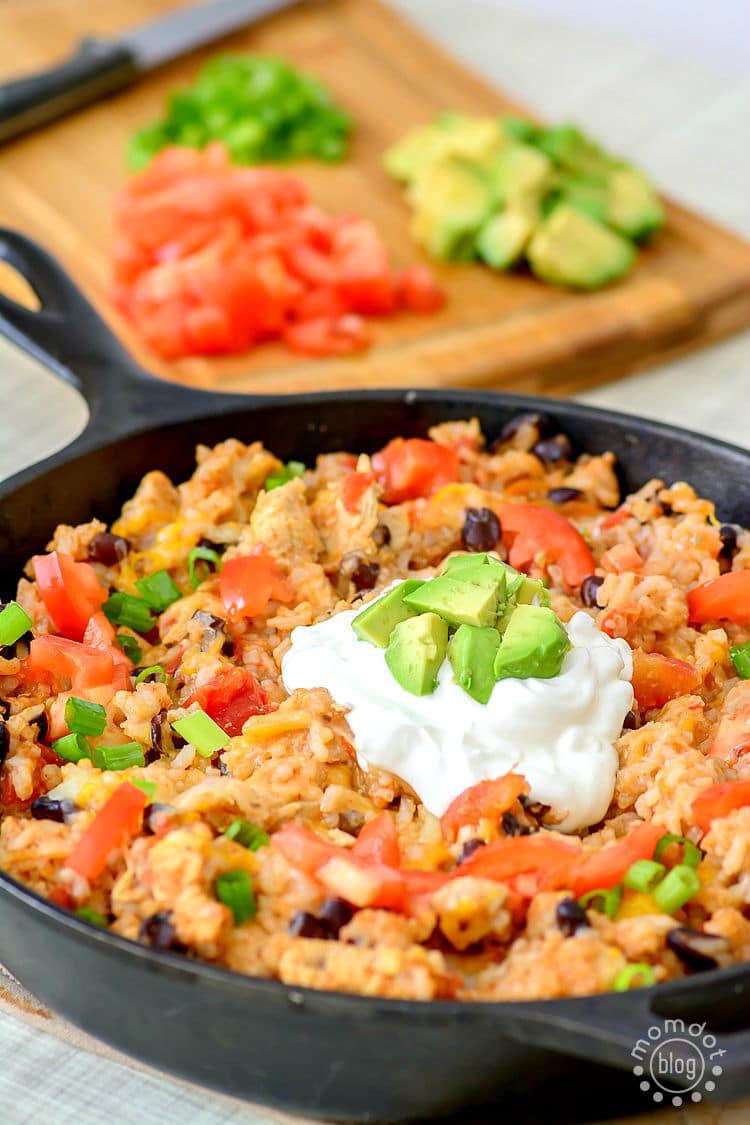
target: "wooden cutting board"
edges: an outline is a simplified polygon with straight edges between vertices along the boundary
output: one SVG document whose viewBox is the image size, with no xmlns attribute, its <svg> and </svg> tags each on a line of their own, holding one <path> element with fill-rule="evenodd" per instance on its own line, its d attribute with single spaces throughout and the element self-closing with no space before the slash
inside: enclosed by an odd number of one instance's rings
<svg viewBox="0 0 750 1125">
<path fill-rule="evenodd" d="M 378 223 L 396 262 L 402 266 L 420 257 L 408 234 L 409 214 L 400 189 L 381 169 L 381 152 L 407 129 L 448 108 L 483 114 L 520 111 L 521 107 L 468 72 L 377 0 L 309 0 L 202 52 L 196 52 L 118 96 L 0 149 L 0 222 L 27 231 L 57 254 L 140 361 L 158 375 L 207 388 L 269 392 L 394 384 L 502 387 L 530 392 L 570 393 L 710 343 L 750 323 L 750 245 L 696 215 L 670 202 L 667 223 L 625 281 L 594 294 L 576 294 L 548 287 L 525 274 L 499 275 L 475 265 L 445 265 L 436 269 L 450 296 L 445 311 L 434 317 L 405 316 L 374 323 L 375 348 L 357 358 L 312 361 L 296 358 L 280 345 L 267 345 L 241 357 L 162 363 L 147 353 L 107 300 L 111 199 L 123 177 L 125 141 L 135 128 L 158 117 L 167 92 L 190 81 L 203 59 L 221 48 L 276 53 L 322 78 L 358 124 L 349 162 L 333 167 L 309 163 L 299 166 L 317 202 L 336 212 L 355 208 Z M 0 78 L 56 60 L 81 34 L 111 34 L 179 5 L 168 0 L 113 0 L 93 5 L 83 0 L 0 0 L 1 35 Z"/>
</svg>

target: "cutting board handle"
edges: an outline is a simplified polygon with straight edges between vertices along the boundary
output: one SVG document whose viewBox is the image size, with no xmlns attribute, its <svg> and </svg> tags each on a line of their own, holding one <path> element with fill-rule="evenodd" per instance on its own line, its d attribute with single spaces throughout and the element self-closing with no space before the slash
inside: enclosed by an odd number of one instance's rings
<svg viewBox="0 0 750 1125">
<path fill-rule="evenodd" d="M 257 403 L 260 397 L 272 402 L 273 396 L 236 395 L 198 390 L 160 380 L 138 365 L 113 334 L 60 264 L 38 244 L 20 233 L 0 227 L 0 260 L 11 266 L 29 284 L 39 301 L 39 310 L 30 309 L 0 292 L 0 332 L 82 393 L 89 407 L 89 420 L 83 433 L 67 448 L 71 456 L 162 424 L 175 423 L 210 414 L 246 408 L 250 397 Z"/>
</svg>

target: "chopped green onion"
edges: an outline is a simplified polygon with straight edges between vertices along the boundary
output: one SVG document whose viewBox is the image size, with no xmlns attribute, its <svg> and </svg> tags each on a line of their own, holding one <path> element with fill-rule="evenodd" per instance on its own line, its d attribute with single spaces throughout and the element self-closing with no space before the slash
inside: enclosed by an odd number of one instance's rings
<svg viewBox="0 0 750 1125">
<path fill-rule="evenodd" d="M 138 743 L 133 742 L 115 746 L 99 746 L 94 748 L 92 758 L 95 766 L 101 770 L 118 771 L 137 766 L 143 767 L 145 763 L 144 747 Z"/>
<path fill-rule="evenodd" d="M 729 654 L 737 674 L 740 679 L 750 679 L 750 641 L 743 644 L 730 648 Z M 2 619 L 2 615 L 0 615 L 0 622 Z"/>
<path fill-rule="evenodd" d="M 701 849 L 686 837 L 671 833 L 662 836 L 657 843 L 654 852 L 654 859 L 659 861 L 667 849 L 674 844 L 682 845 L 683 851 L 681 863 L 686 866 L 693 868 L 697 868 L 703 856 Z"/>
<path fill-rule="evenodd" d="M 94 925 L 107 928 L 109 924 L 107 918 L 102 914 L 88 907 L 82 907 L 75 911 L 76 916 Z"/>
<path fill-rule="evenodd" d="M 162 683 L 166 682 L 166 672 L 162 665 L 156 664 L 144 668 L 139 672 L 135 679 L 136 686 L 150 677 L 158 678 Z"/>
<path fill-rule="evenodd" d="M 114 624 L 128 627 L 139 633 L 146 633 L 155 625 L 156 621 L 147 602 L 132 595 L 121 592 L 115 592 L 103 604 L 102 608 L 109 621 Z"/>
<path fill-rule="evenodd" d="M 199 709 L 172 723 L 172 727 L 188 742 L 194 746 L 199 755 L 208 758 L 221 749 L 228 745 L 230 738 L 210 717 L 205 711 Z"/>
<path fill-rule="evenodd" d="M 219 876 L 215 882 L 215 891 L 219 900 L 231 909 L 234 919 L 235 925 L 239 925 L 255 916 L 257 908 L 252 882 L 247 872 L 242 869 L 233 869 Z"/>
<path fill-rule="evenodd" d="M 236 818 L 224 832 L 224 836 L 253 851 L 269 843 L 269 835 L 261 828 L 243 818 Z"/>
<path fill-rule="evenodd" d="M 650 892 L 663 878 L 666 872 L 666 868 L 663 864 L 647 859 L 641 859 L 633 863 L 626 873 L 623 880 L 624 886 L 632 890 L 642 892 Z"/>
<path fill-rule="evenodd" d="M 107 723 L 107 714 L 103 705 L 72 696 L 67 699 L 65 706 L 65 722 L 72 733 L 89 736 L 100 736 L 105 730 Z"/>
<path fill-rule="evenodd" d="M 145 578 L 136 580 L 135 585 L 142 597 L 155 612 L 160 613 L 182 597 L 181 592 L 167 571 L 162 569 Z"/>
<path fill-rule="evenodd" d="M 137 778 L 130 779 L 131 784 L 143 791 L 147 796 L 150 802 L 152 802 L 157 789 L 157 783 L 145 779 Z"/>
<path fill-rule="evenodd" d="M 128 658 L 136 665 L 140 662 L 142 655 L 142 649 L 134 638 L 127 634 L 116 634 L 116 640 L 125 653 Z"/>
<path fill-rule="evenodd" d="M 593 909 L 605 914 L 612 918 L 616 915 L 619 908 L 623 893 L 621 884 L 610 888 L 603 888 L 590 891 L 579 898 L 579 905 L 584 909 Z"/>
<path fill-rule="evenodd" d="M 76 733 L 71 733 L 54 741 L 51 745 L 53 751 L 65 760 L 74 763 L 91 756 L 91 749 L 87 739 L 80 734 Z"/>
<path fill-rule="evenodd" d="M 0 612 L 0 646 L 13 645 L 32 627 L 32 620 L 22 607 L 16 601 L 10 601 Z"/>
<path fill-rule="evenodd" d="M 681 864 L 671 869 L 662 881 L 653 892 L 654 901 L 661 911 L 669 914 L 673 914 L 693 897 L 700 889 L 700 882 L 694 867 Z"/>
<path fill-rule="evenodd" d="M 267 492 L 285 484 L 294 479 L 302 477 L 306 469 L 305 463 L 293 460 L 288 462 L 279 470 L 273 473 L 269 474 L 265 481 L 264 487 Z"/>
<path fill-rule="evenodd" d="M 217 551 L 211 548 L 197 546 L 190 551 L 188 558 L 188 568 L 189 578 L 192 586 L 195 590 L 203 580 L 200 576 L 196 569 L 196 563 L 200 560 L 213 565 L 214 571 L 218 574 L 222 568 L 222 561 L 221 557 Z"/>
<path fill-rule="evenodd" d="M 627 991 L 634 987 L 651 987 L 655 982 L 655 974 L 652 966 L 644 962 L 627 964 L 616 976 L 612 986 L 614 991 L 621 992 Z"/>
</svg>

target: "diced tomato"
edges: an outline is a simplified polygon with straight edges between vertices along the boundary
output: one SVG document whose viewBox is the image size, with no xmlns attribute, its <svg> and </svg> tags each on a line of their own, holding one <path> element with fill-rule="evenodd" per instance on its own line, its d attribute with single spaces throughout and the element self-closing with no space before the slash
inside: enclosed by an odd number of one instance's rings
<svg viewBox="0 0 750 1125">
<path fill-rule="evenodd" d="M 750 624 L 750 570 L 728 572 L 691 590 L 687 597 L 690 624 L 700 625 L 707 622 L 725 620 L 742 625 Z"/>
<path fill-rule="evenodd" d="M 480 782 L 469 788 L 455 798 L 441 818 L 441 827 L 444 838 L 449 842 L 455 841 L 461 828 L 467 825 L 476 826 L 483 819 L 497 820 L 523 794 L 528 792 L 528 784 L 521 775 L 509 773 L 499 778 Z"/>
<path fill-rule="evenodd" d="M 289 324 L 283 331 L 283 339 L 294 350 L 305 355 L 316 356 L 344 355 L 366 350 L 370 344 L 370 338 L 363 320 L 357 315 L 350 313 L 336 318 L 324 317 Z"/>
<path fill-rule="evenodd" d="M 529 872 L 540 872 L 552 881 L 552 877 L 561 865 L 566 869 L 580 856 L 580 847 L 540 833 L 524 837 L 506 837 L 480 848 L 461 864 L 456 873 L 462 875 L 473 875 L 503 882 Z"/>
<path fill-rule="evenodd" d="M 713 820 L 727 816 L 733 810 L 750 805 L 750 780 L 737 780 L 712 785 L 702 790 L 692 803 L 692 809 L 694 820 L 705 834 L 710 830 Z"/>
<path fill-rule="evenodd" d="M 626 507 L 621 507 L 602 518 L 599 522 L 599 528 L 602 530 L 607 530 L 620 525 L 630 518 L 630 513 Z"/>
<path fill-rule="evenodd" d="M 750 749 L 750 682 L 742 681 L 740 685 L 730 691 L 723 705 L 721 717 L 715 732 L 709 752 L 710 756 L 721 760 L 732 766 L 736 766 L 738 762 Z"/>
<path fill-rule="evenodd" d="M 600 565 L 606 572 L 619 574 L 629 571 L 638 571 L 642 567 L 643 559 L 634 546 L 629 541 L 615 545 L 603 554 L 600 560 Z"/>
<path fill-rule="evenodd" d="M 291 822 L 275 833 L 272 838 L 273 846 L 279 849 L 291 865 L 312 876 L 331 858 L 342 854 L 342 849 L 326 841 L 310 830 L 295 822 Z"/>
<path fill-rule="evenodd" d="M 363 827 L 350 853 L 363 860 L 398 868 L 401 862 L 400 848 L 394 818 L 387 812 L 383 812 Z"/>
<path fill-rule="evenodd" d="M 97 612 L 107 597 L 107 591 L 100 583 L 92 564 L 77 562 L 71 557 L 60 552 L 54 551 L 46 555 L 38 555 L 33 558 L 34 573 L 40 595 L 57 629 L 65 636 L 76 641 L 81 641 L 88 621 L 92 615 Z"/>
<path fill-rule="evenodd" d="M 401 305 L 410 311 L 417 313 L 432 313 L 441 309 L 445 303 L 445 293 L 437 282 L 431 270 L 423 264 L 417 264 L 407 269 L 403 270 L 398 279 L 398 294 Z"/>
<path fill-rule="evenodd" d="M 130 677 L 134 664 L 117 643 L 114 627 L 103 612 L 99 611 L 90 618 L 84 633 L 83 643 L 90 646 L 110 653 L 114 663 L 113 685 L 116 690 L 127 690 L 131 688 Z"/>
<path fill-rule="evenodd" d="M 375 481 L 375 474 L 371 472 L 355 472 L 348 473 L 340 480 L 342 502 L 347 511 L 355 514 L 359 509 L 361 498 L 367 490 Z"/>
<path fill-rule="evenodd" d="M 40 681 L 56 685 L 69 681 L 74 691 L 113 684 L 114 664 L 111 653 L 107 650 L 102 650 L 62 637 L 46 635 L 32 639 L 25 665 L 25 677 L 28 682 Z"/>
<path fill-rule="evenodd" d="M 657 842 L 664 834 L 664 829 L 650 822 L 643 822 L 634 827 L 625 837 L 613 844 L 607 845 L 593 853 L 574 868 L 572 874 L 572 889 L 577 897 L 593 890 L 610 888 L 620 883 L 631 865 L 639 859 L 651 859 Z"/>
<path fill-rule="evenodd" d="M 640 649 L 633 649 L 633 676 L 632 681 L 635 697 L 640 707 L 645 710 L 662 707 L 668 701 L 679 696 L 692 693 L 700 684 L 700 675 L 693 666 L 684 661 L 655 653 L 648 653 Z"/>
<path fill-rule="evenodd" d="M 71 894 L 66 888 L 60 887 L 55 887 L 50 892 L 48 896 L 49 900 L 58 905 L 64 908 L 69 909 L 73 907 L 74 901 Z"/>
<path fill-rule="evenodd" d="M 143 811 L 148 801 L 148 796 L 144 791 L 126 781 L 119 786 L 99 811 L 76 845 L 68 858 L 67 865 L 87 880 L 96 879 L 105 869 L 109 855 L 116 848 L 125 846 L 140 830 Z"/>
<path fill-rule="evenodd" d="M 263 612 L 272 599 L 288 603 L 294 595 L 289 583 L 282 575 L 275 560 L 264 552 L 253 555 L 235 557 L 225 561 L 219 578 L 219 589 L 222 600 L 233 619 L 252 618 Z"/>
<path fill-rule="evenodd" d="M 48 714 L 48 736 L 51 741 L 70 733 L 65 718 L 65 707 L 68 699 L 73 696 L 87 700 L 105 707 L 111 702 L 116 690 L 122 690 L 113 684 L 107 684 L 96 687 L 80 688 L 73 690 L 60 692 L 50 706 Z"/>
<path fill-rule="evenodd" d="M 596 564 L 592 554 L 581 535 L 566 518 L 554 510 L 524 503 L 502 503 L 494 507 L 501 524 L 503 541 L 509 548 L 509 562 L 515 568 L 523 570 L 540 557 L 547 563 L 552 562 L 560 565 L 565 583 L 572 589 L 578 588 L 585 577 L 593 573 Z"/>
<path fill-rule="evenodd" d="M 398 504 L 407 500 L 428 497 L 446 485 L 458 480 L 459 462 L 458 454 L 454 449 L 430 440 L 417 438 L 405 439 L 398 437 L 393 439 L 381 450 L 372 456 L 372 467 L 383 489 L 383 498 L 386 504 Z"/>
<path fill-rule="evenodd" d="M 406 903 L 407 889 L 401 873 L 384 865 L 362 862 L 340 850 L 338 855 L 330 858 L 317 872 L 317 879 L 332 893 L 359 907 L 377 907 L 401 911 Z"/>
<path fill-rule="evenodd" d="M 266 713 L 268 706 L 268 697 L 254 676 L 246 669 L 234 666 L 228 666 L 215 677 L 201 686 L 185 701 L 185 706 L 195 701 L 230 737 L 241 734 L 243 725 L 250 716 Z"/>
<path fill-rule="evenodd" d="M 351 310 L 368 315 L 388 315 L 394 312 L 397 306 L 396 286 L 389 262 L 387 250 L 383 241 L 372 223 L 363 219 L 354 218 L 340 224 L 334 233 L 332 251 L 337 273 L 337 289 Z"/>
</svg>

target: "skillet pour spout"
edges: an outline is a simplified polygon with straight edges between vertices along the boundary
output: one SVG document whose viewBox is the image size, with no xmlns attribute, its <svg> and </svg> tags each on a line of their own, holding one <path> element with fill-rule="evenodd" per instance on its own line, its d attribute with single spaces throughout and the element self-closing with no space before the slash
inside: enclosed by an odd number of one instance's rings
<svg viewBox="0 0 750 1125">
<path fill-rule="evenodd" d="M 292 988 L 275 981 L 256 979 L 134 943 L 90 925 L 0 873 L 0 960 L 43 1002 L 91 1033 L 153 1066 L 232 1095 L 323 1120 L 397 1122 L 452 1116 L 461 1123 L 496 1121 L 500 1112 L 517 1122 L 582 1121 L 639 1111 L 691 1098 L 690 1027 L 700 1026 L 706 1068 L 719 1065 L 722 1072 L 700 1087 L 701 1098 L 726 1101 L 750 1094 L 750 964 L 706 972 L 656 988 L 554 1001 L 515 1003 L 409 1002 Z M 553 411 L 570 438 L 591 452 L 615 451 L 626 491 L 653 477 L 689 480 L 715 499 L 724 521 L 750 524 L 750 452 L 674 428 L 569 402 L 493 393 L 371 389 L 294 397 L 209 394 L 159 381 L 135 364 L 59 265 L 37 245 L 18 233 L 0 230 L 0 257 L 27 278 L 42 305 L 35 313 L 0 295 L 0 330 L 84 394 L 90 410 L 89 426 L 67 448 L 0 484 L 0 596 L 9 595 L 28 557 L 44 548 L 57 524 L 83 522 L 95 515 L 110 521 L 148 469 L 161 469 L 176 480 L 191 474 L 196 443 L 212 444 L 231 436 L 262 440 L 282 458 L 313 462 L 316 454 L 342 449 L 375 450 L 397 435 L 418 436 L 438 422 L 475 416 L 491 440 L 517 411 Z M 649 1043 L 669 1041 L 683 1065 L 674 1089 L 658 1104 L 642 1089 Z"/>
</svg>

